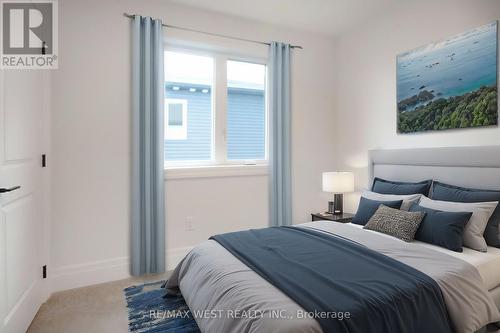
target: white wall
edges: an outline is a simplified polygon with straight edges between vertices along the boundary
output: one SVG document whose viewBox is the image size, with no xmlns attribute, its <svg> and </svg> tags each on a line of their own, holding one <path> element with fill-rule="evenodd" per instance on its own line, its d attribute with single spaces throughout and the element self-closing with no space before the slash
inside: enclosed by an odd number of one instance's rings
<svg viewBox="0 0 500 333">
<path fill-rule="evenodd" d="M 500 145 L 500 127 L 442 131 L 399 135 L 396 131 L 396 55 L 400 53 L 462 32 L 490 22 L 500 17 L 500 1 L 488 0 L 420 0 L 406 2 L 381 16 L 375 17 L 337 39 L 335 45 L 336 69 L 336 94 L 335 121 L 336 139 L 339 143 L 336 167 L 355 171 L 358 190 L 368 186 L 367 151 L 371 149 L 446 146 Z M 347 203 L 347 209 L 353 211 L 357 203 L 356 195 L 351 195 Z"/>
<path fill-rule="evenodd" d="M 293 62 L 292 95 L 293 113 L 292 118 L 293 202 L 295 223 L 307 220 L 310 212 L 325 209 L 327 197 L 321 192 L 320 172 L 332 169 L 334 163 L 333 104 L 333 43 L 329 38 L 207 12 L 170 4 L 164 0 L 150 1 L 93 0 L 89 1 L 63 0 L 59 2 L 60 29 L 59 33 L 60 57 L 59 69 L 52 74 L 52 157 L 51 161 L 52 183 L 52 218 L 49 274 L 54 291 L 128 276 L 129 249 L 130 147 L 130 21 L 122 16 L 123 11 L 161 18 L 167 23 L 198 29 L 267 41 L 280 40 L 302 45 L 305 49 L 294 51 Z M 207 239 L 211 234 L 267 225 L 267 175 L 239 177 L 207 178 L 167 180 L 166 187 L 168 259 L 170 268 L 187 248 Z M 187 40 L 201 47 L 216 45 L 221 49 L 267 55 L 266 47 L 171 30 L 166 31 L 167 40 Z M 192 217 L 195 229 L 187 232 L 184 224 L 187 217 Z"/>
</svg>

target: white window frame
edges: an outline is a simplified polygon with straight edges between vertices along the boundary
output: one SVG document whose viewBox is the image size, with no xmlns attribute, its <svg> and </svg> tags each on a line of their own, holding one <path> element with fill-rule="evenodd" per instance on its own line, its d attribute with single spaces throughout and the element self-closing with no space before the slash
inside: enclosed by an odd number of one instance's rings
<svg viewBox="0 0 500 333">
<path fill-rule="evenodd" d="M 183 99 L 165 98 L 164 101 L 165 117 L 164 115 L 165 121 L 165 140 L 187 140 L 187 115 L 188 109 L 187 100 Z M 171 104 L 182 104 L 182 125 L 170 125 L 170 120 L 169 118 L 170 114 L 169 109 Z"/>
<path fill-rule="evenodd" d="M 267 173 L 269 150 L 268 74 L 268 62 L 265 58 L 237 55 L 239 54 L 224 51 L 204 50 L 202 49 L 165 44 L 165 51 L 177 52 L 212 57 L 214 61 L 214 68 L 212 88 L 212 157 L 210 161 L 165 161 L 166 178 L 169 179 L 199 177 L 206 177 L 212 174 L 217 177 L 226 175 L 231 176 L 240 175 L 263 174 Z M 227 60 L 258 64 L 266 66 L 265 99 L 265 158 L 261 160 L 227 160 L 227 137 L 226 133 L 227 127 Z"/>
</svg>

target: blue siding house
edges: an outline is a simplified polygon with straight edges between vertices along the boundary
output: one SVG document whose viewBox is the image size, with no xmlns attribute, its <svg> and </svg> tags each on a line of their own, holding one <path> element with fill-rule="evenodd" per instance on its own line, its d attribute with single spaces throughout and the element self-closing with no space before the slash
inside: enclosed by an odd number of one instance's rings
<svg viewBox="0 0 500 333">
<path fill-rule="evenodd" d="M 187 136 L 173 139 L 167 138 L 165 142 L 165 161 L 178 161 L 182 160 L 193 161 L 211 160 L 211 150 L 213 116 L 211 111 L 212 95 L 211 86 L 203 85 L 167 82 L 165 86 L 166 105 L 168 100 L 180 101 L 185 101 L 187 112 L 186 124 L 187 128 Z M 227 160 L 256 160 L 265 158 L 265 98 L 263 89 L 235 88 L 228 88 L 227 115 Z"/>
<path fill-rule="evenodd" d="M 227 132 L 227 154 L 229 160 L 260 160 L 265 159 L 265 98 L 263 90 L 239 88 L 230 88 L 228 89 Z"/>
</svg>

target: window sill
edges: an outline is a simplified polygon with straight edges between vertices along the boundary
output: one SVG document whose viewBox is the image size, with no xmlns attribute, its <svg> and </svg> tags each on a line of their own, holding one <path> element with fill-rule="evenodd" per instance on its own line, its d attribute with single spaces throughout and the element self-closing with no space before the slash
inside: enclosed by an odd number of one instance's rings
<svg viewBox="0 0 500 333">
<path fill-rule="evenodd" d="M 237 177 L 244 176 L 264 176 L 268 174 L 268 165 L 215 165 L 217 166 L 173 167 L 166 168 L 164 173 L 166 180 L 178 179 L 201 178 Z"/>
</svg>

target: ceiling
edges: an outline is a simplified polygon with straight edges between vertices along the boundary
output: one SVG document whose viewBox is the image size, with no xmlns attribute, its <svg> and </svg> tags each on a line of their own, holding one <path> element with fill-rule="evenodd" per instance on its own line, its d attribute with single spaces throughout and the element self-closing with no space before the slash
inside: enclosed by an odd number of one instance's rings
<svg viewBox="0 0 500 333">
<path fill-rule="evenodd" d="M 335 36 L 355 26 L 362 21 L 386 10 L 402 0 L 170 0 L 173 2 L 212 11 L 260 21 L 266 23 Z"/>
</svg>

